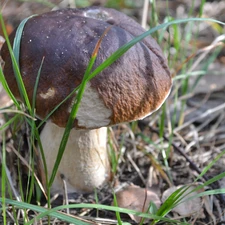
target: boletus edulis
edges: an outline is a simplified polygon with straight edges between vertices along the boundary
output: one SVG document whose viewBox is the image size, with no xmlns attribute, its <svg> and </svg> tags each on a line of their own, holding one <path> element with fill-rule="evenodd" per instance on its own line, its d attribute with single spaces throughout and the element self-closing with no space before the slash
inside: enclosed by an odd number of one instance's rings
<svg viewBox="0 0 225 225">
<path fill-rule="evenodd" d="M 63 192 L 62 174 L 67 183 L 68 192 L 91 192 L 96 187 L 100 186 L 110 179 L 110 165 L 107 150 L 107 131 L 106 127 L 121 123 L 142 119 L 158 109 L 168 96 L 172 84 L 171 77 L 166 60 L 159 46 L 152 37 L 148 36 L 130 49 L 121 57 L 88 82 L 61 162 L 56 177 L 52 186 L 52 192 Z M 64 9 L 50 12 L 30 18 L 26 23 L 23 32 L 21 42 L 19 64 L 23 80 L 30 102 L 31 102 L 39 68 L 44 57 L 36 95 L 36 114 L 38 118 L 43 119 L 80 84 L 97 42 L 107 28 L 111 26 L 101 43 L 93 69 L 97 67 L 122 46 L 145 31 L 137 22 L 120 12 L 113 9 L 98 7 L 91 7 L 80 9 Z M 61 139 L 73 105 L 76 94 L 74 94 L 52 114 L 41 133 L 41 139 L 46 159 L 49 174 L 51 174 L 57 155 Z M 10 88 L 17 99 L 21 99 L 20 94 L 14 74 L 10 54 L 5 43 L 0 54 L 5 62 L 4 74 Z M 15 35 L 15 31 L 9 36 L 12 44 Z"/>
</svg>

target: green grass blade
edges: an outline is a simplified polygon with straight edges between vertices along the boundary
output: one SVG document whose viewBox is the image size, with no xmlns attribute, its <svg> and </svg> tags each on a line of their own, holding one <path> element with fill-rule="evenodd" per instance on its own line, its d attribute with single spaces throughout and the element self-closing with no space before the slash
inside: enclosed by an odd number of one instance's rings
<svg viewBox="0 0 225 225">
<path fill-rule="evenodd" d="M 23 20 L 22 21 L 19 25 L 16 31 L 16 33 L 13 44 L 13 51 L 15 59 L 17 63 L 19 69 L 20 69 L 19 67 L 19 63 L 20 49 L 20 45 L 23 32 L 24 27 L 27 21 L 32 17 L 34 16 L 29 16 L 31 17 L 26 18 Z"/>
<path fill-rule="evenodd" d="M 177 205 L 176 203 L 176 206 L 183 203 L 191 200 L 197 198 L 207 196 L 214 195 L 225 194 L 225 188 L 220 188 L 222 189 L 216 189 L 204 191 L 196 194 L 184 199 L 183 201 L 183 197 L 178 203 Z M 193 189 L 191 192 L 187 193 L 184 197 L 188 196 L 190 193 L 195 192 L 196 192 L 196 189 Z"/>
<path fill-rule="evenodd" d="M 10 97 L 17 108 L 20 108 L 20 105 L 14 96 L 9 88 L 4 76 L 2 69 L 0 67 L 0 81 L 4 89 L 8 95 Z"/>
<path fill-rule="evenodd" d="M 186 186 L 182 186 L 182 187 L 178 189 L 169 196 L 161 206 L 158 210 L 157 215 L 159 216 L 163 216 L 163 217 L 169 213 L 176 205 L 180 200 L 180 197 L 185 193 L 188 188 Z"/>
<path fill-rule="evenodd" d="M 190 190 L 189 192 L 187 191 L 191 185 L 187 185 L 182 187 L 183 191 L 184 190 L 181 196 L 183 197 L 178 199 L 174 202 L 173 207 L 175 207 L 185 201 L 192 200 L 194 198 L 203 196 L 219 194 L 223 194 L 225 193 L 225 189 L 216 189 L 208 191 L 201 192 L 200 193 L 193 196 L 191 196 L 187 198 L 184 197 L 186 197 L 190 194 L 194 192 L 199 192 L 199 190 L 204 189 L 204 187 L 205 187 L 219 180 L 220 180 L 225 177 L 225 172 L 223 172 L 219 174 L 207 181 L 202 184 L 198 185 L 197 187 Z M 185 198 L 185 199 L 183 202 L 182 199 Z M 172 194 L 173 195 L 175 192 Z M 179 188 L 178 190 L 180 190 Z"/>
<path fill-rule="evenodd" d="M 5 129 L 17 119 L 19 115 L 17 113 L 15 116 L 8 120 L 2 125 L 0 127 L 0 131 L 3 131 Z M 0 112 L 1 114 L 1 110 Z"/>
<path fill-rule="evenodd" d="M 214 159 L 210 162 L 209 163 L 202 171 L 201 174 L 199 174 L 197 178 L 195 179 L 195 183 L 196 182 L 204 176 L 204 173 L 205 175 L 207 171 L 220 159 L 221 159 L 222 156 L 225 155 L 225 150 L 222 151 L 222 152 L 217 155 L 215 159 Z"/>
<path fill-rule="evenodd" d="M 173 81 L 181 80 L 186 78 L 189 77 L 202 76 L 203 74 L 203 77 L 206 73 L 206 71 L 204 70 L 199 70 L 197 71 L 190 72 L 188 73 L 180 74 L 173 78 Z"/>
<path fill-rule="evenodd" d="M 21 76 L 18 63 L 19 61 L 20 43 L 23 29 L 25 24 L 30 17 L 22 21 L 19 26 L 15 37 L 13 47 L 14 45 L 14 49 L 12 49 L 5 27 L 2 15 L 0 12 L 0 20 L 5 38 L 10 54 L 12 61 L 13 68 L 18 85 L 19 91 L 20 89 L 21 98 L 24 98 L 24 100 L 29 110 L 31 111 L 31 109 L 29 101 L 24 84 Z M 9 90 L 9 88 L 5 83 L 4 85 L 6 88 L 6 90 Z M 1 80 L 5 80 L 3 79 L 2 78 L 3 74 L 1 69 Z M 10 97 L 12 97 L 12 93 L 8 91 L 6 92 L 10 93 Z M 14 96 L 12 99 L 16 102 Z M 14 54 L 15 52 L 15 56 Z"/>
<path fill-rule="evenodd" d="M 116 212 L 116 216 L 118 224 L 121 225 L 122 225 L 122 221 L 120 215 L 120 213 L 118 212 Z M 115 193 L 113 193 L 113 200 L 114 206 L 118 207 L 117 199 Z"/>
<path fill-rule="evenodd" d="M 199 17 L 202 17 L 203 13 L 203 11 L 206 0 L 201 0 L 201 3 L 199 9 Z"/>
<path fill-rule="evenodd" d="M 20 47 L 23 30 L 26 23 L 32 16 L 30 16 L 22 21 L 18 27 L 16 33 L 13 44 L 13 51 L 11 48 L 8 37 L 6 40 L 10 53 L 12 60 L 13 67 L 15 78 L 16 76 L 17 83 L 20 93 L 21 97 L 26 105 L 30 113 L 32 112 L 31 107 L 26 90 L 22 77 L 20 71 L 19 65 Z M 8 42 L 7 40 L 8 39 Z"/>
<path fill-rule="evenodd" d="M 23 225 L 29 225 L 33 224 L 38 220 L 46 216 L 49 216 L 63 220 L 63 221 L 73 223 L 77 225 L 87 225 L 87 223 L 80 221 L 72 216 L 64 214 L 58 211 L 68 208 L 72 208 L 76 209 L 87 208 L 94 209 L 105 210 L 135 215 L 145 218 L 161 220 L 163 221 L 175 223 L 182 225 L 188 225 L 190 224 L 186 223 L 166 218 L 160 216 L 154 215 L 147 213 L 137 212 L 133 210 L 126 209 L 118 207 L 110 206 L 95 204 L 76 204 L 64 205 L 56 207 L 52 209 L 47 209 L 40 206 L 35 205 L 23 202 L 19 202 L 14 200 L 9 199 L 5 199 L 6 204 L 9 204 L 22 209 L 28 209 L 39 213 L 41 213 L 28 222 Z M 2 202 L 2 198 L 0 198 L 0 202 Z"/>
<path fill-rule="evenodd" d="M 4 225 L 6 225 L 7 221 L 6 220 L 6 200 L 5 202 L 6 196 L 6 188 L 7 184 L 6 171 L 6 147 L 5 138 L 5 134 L 3 131 L 2 136 L 2 151 L 0 159 L 1 159 L 1 188 L 2 204 L 2 211 L 3 221 Z"/>
<path fill-rule="evenodd" d="M 32 101 L 32 115 L 35 115 L 35 111 L 36 99 L 37 90 L 40 78 L 42 66 L 43 66 L 44 58 L 43 58 L 41 62 L 41 64 L 38 71 L 37 77 L 35 83 L 33 94 Z"/>
<path fill-rule="evenodd" d="M 206 72 L 205 73 L 205 74 L 200 75 L 195 79 L 193 87 L 192 86 L 191 91 L 195 91 L 194 90 L 198 85 L 200 81 L 201 78 L 205 75 L 208 70 L 209 67 L 212 63 L 213 62 L 215 61 L 222 49 L 220 46 L 218 47 L 217 47 L 215 51 L 213 53 L 206 61 L 204 64 L 203 68 L 201 69 Z"/>
<path fill-rule="evenodd" d="M 202 192 L 190 197 L 191 198 L 186 199 L 185 201 L 191 200 L 195 198 L 207 196 L 212 195 L 225 194 L 225 188 L 220 188 L 222 189 L 217 189 L 209 190 Z M 181 201 L 180 203 L 182 203 Z"/>
<path fill-rule="evenodd" d="M 201 188 L 205 188 L 204 187 L 209 185 L 225 177 L 225 172 L 223 172 L 219 174 L 210 179 L 205 182 L 203 183 L 205 184 L 200 185 L 194 189 L 193 190 L 193 191 L 197 191 L 201 189 Z"/>
<path fill-rule="evenodd" d="M 18 102 L 14 96 L 9 88 L 4 76 L 1 66 L 0 68 L 0 82 L 2 83 L 3 87 L 6 91 L 9 96 L 13 101 L 14 103 L 17 107 L 18 108 L 20 108 L 20 106 Z M 7 43 L 9 43 L 9 42 L 6 29 L 2 15 L 2 13 L 0 13 L 0 22 L 4 36 L 5 36 Z"/>
</svg>

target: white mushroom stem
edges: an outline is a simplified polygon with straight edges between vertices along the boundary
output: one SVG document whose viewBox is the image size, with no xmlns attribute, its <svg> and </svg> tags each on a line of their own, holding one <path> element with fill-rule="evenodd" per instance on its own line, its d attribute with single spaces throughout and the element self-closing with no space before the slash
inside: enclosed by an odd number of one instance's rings
<svg viewBox="0 0 225 225">
<path fill-rule="evenodd" d="M 65 151 L 58 169 L 57 175 L 51 188 L 51 193 L 63 193 L 63 186 L 62 175 L 67 184 L 67 189 L 68 193 L 75 192 L 91 192 L 95 188 L 100 186 L 109 179 L 110 169 L 107 150 L 107 128 L 103 127 L 103 128 L 92 130 L 78 130 L 72 129 L 67 143 Z M 59 146 L 65 129 L 59 127 L 54 124 L 49 122 L 45 126 L 40 136 L 45 155 L 46 162 L 49 176 L 51 175 L 58 152 Z"/>
</svg>

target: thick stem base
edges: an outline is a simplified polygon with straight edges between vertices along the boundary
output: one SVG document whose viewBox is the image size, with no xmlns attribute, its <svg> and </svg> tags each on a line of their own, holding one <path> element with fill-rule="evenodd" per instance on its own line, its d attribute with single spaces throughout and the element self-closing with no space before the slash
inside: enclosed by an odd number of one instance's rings
<svg viewBox="0 0 225 225">
<path fill-rule="evenodd" d="M 93 189 L 100 186 L 109 179 L 110 169 L 107 150 L 106 146 L 107 144 L 107 128 L 103 127 L 103 128 L 92 130 L 78 130 L 72 129 L 67 144 L 65 151 L 63 156 L 55 179 L 53 184 L 51 188 L 51 193 L 63 193 L 63 185 L 62 176 L 66 182 L 68 193 L 77 192 L 83 192 L 85 193 L 94 191 Z M 41 133 L 41 140 L 45 155 L 48 171 L 48 175 L 50 176 L 56 159 L 60 143 L 65 129 L 59 127 L 52 123 L 47 123 Z"/>
</svg>

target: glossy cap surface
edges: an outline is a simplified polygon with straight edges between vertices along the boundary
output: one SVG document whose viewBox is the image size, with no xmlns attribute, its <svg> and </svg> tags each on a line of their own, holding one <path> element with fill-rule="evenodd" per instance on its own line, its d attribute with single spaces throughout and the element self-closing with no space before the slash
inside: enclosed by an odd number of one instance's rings
<svg viewBox="0 0 225 225">
<path fill-rule="evenodd" d="M 34 87 L 42 59 L 44 59 L 37 91 L 36 102 L 36 112 L 38 117 L 43 118 L 47 116 L 54 108 L 80 84 L 95 46 L 100 37 L 109 26 L 113 25 L 102 41 L 94 66 L 95 69 L 114 52 L 128 42 L 145 31 L 141 26 L 132 19 L 122 13 L 112 9 L 95 7 L 80 9 L 65 9 L 46 13 L 32 18 L 27 21 L 22 37 L 20 56 L 20 67 L 22 76 L 30 101 L 32 100 Z M 171 77 L 166 60 L 160 48 L 156 42 L 152 37 L 149 36 L 142 41 L 136 44 L 114 63 L 99 74 L 89 82 L 85 91 L 77 117 L 74 123 L 74 127 L 81 128 L 96 128 L 140 119 L 145 117 L 159 108 L 168 95 L 172 84 Z M 1 52 L 2 57 L 5 62 L 4 73 L 9 86 L 14 95 L 19 99 L 20 95 L 13 72 L 10 55 L 5 43 Z M 64 127 L 68 119 L 75 95 L 68 100 L 50 117 L 51 121 L 59 126 Z M 15 31 L 10 37 L 12 43 L 15 35 Z"/>
</svg>

